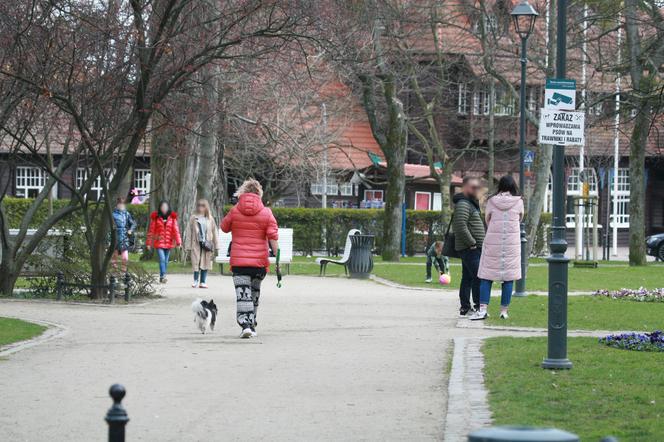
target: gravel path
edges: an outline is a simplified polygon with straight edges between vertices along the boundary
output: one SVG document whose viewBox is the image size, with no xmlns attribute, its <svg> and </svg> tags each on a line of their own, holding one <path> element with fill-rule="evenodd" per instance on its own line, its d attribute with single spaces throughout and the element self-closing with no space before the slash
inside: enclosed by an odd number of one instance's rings
<svg viewBox="0 0 664 442">
<path fill-rule="evenodd" d="M 287 276 L 283 289 L 276 289 L 273 277 L 265 281 L 259 317 L 258 339 L 238 340 L 239 328 L 234 322 L 234 294 L 230 277 L 211 276 L 209 291 L 190 288 L 188 275 L 173 275 L 163 291 L 165 299 L 140 306 L 98 306 L 35 302 L 0 301 L 0 315 L 53 322 L 68 330 L 64 335 L 0 359 L 0 441 L 96 441 L 105 439 L 106 425 L 102 418 L 111 403 L 106 390 L 115 381 L 125 385 L 128 392 L 124 402 L 131 420 L 127 428 L 128 440 L 159 441 L 238 440 L 442 440 L 447 396 L 447 374 L 452 338 L 459 336 L 476 337 L 502 332 L 456 328 L 458 299 L 449 293 L 401 289 L 364 281 L 330 278 Z M 194 297 L 213 297 L 221 309 L 216 332 L 204 336 L 196 331 L 189 307 Z"/>
</svg>

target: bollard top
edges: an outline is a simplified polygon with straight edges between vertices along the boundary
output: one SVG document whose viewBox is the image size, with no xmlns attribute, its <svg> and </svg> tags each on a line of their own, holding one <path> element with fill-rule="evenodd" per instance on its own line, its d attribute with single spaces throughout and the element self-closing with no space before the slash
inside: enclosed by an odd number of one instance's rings
<svg viewBox="0 0 664 442">
<path fill-rule="evenodd" d="M 115 404 L 119 404 L 125 396 L 126 395 L 126 391 L 124 387 L 122 385 L 118 384 L 114 384 L 110 387 L 109 392 L 109 394 L 113 400 Z"/>
<path fill-rule="evenodd" d="M 547 428 L 519 427 L 512 427 L 506 426 L 504 427 L 495 427 L 478 430 L 469 434 L 468 439 L 469 442 L 579 442 L 579 437 L 571 433 L 557 429 Z"/>
</svg>

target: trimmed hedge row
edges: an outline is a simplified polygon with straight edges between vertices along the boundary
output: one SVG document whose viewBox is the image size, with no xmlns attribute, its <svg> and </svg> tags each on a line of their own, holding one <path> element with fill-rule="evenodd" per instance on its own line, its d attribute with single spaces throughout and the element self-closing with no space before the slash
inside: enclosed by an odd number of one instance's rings
<svg viewBox="0 0 664 442">
<path fill-rule="evenodd" d="M 325 250 L 330 253 L 342 253 L 346 241 L 345 236 L 349 229 L 358 228 L 364 233 L 376 235 L 376 248 L 380 249 L 382 244 L 383 210 L 379 209 L 327 209 L 305 208 L 272 208 L 273 212 L 280 226 L 294 229 L 294 251 L 307 254 Z M 427 244 L 442 237 L 444 228 L 440 212 L 407 210 L 407 253 L 412 254 L 423 251 Z M 6 197 L 2 203 L 11 228 L 18 227 L 32 200 Z M 150 211 L 148 205 L 130 205 L 126 206 L 136 220 L 140 231 L 146 228 Z M 30 222 L 30 227 L 38 227 L 48 216 L 47 204 L 43 204 Z M 62 229 L 75 228 L 81 225 L 80 215 L 76 213 L 56 225 Z M 69 202 L 65 200 L 53 200 L 54 211 L 64 206 Z"/>
<path fill-rule="evenodd" d="M 33 200 L 21 198 L 5 197 L 1 203 L 8 221 L 10 228 L 18 228 L 23 217 Z M 147 204 L 141 205 L 128 205 L 126 206 L 137 222 L 139 226 L 147 226 L 147 222 L 149 214 L 149 208 Z M 48 204 L 44 203 L 37 211 L 30 222 L 29 228 L 37 228 L 48 217 Z M 81 219 L 79 213 L 74 213 L 56 225 L 56 228 L 66 229 L 82 225 Z M 53 211 L 57 210 L 67 205 L 69 201 L 60 199 L 53 199 Z"/>
<path fill-rule="evenodd" d="M 311 208 L 272 208 L 273 212 L 280 226 L 294 229 L 294 251 L 305 254 L 312 254 L 316 252 L 325 251 L 331 254 L 342 254 L 349 229 L 360 229 L 363 233 L 375 235 L 376 250 L 380 250 L 382 245 L 384 211 L 380 209 L 333 209 Z M 439 211 L 427 211 L 407 210 L 406 235 L 406 251 L 408 255 L 423 252 L 433 241 L 442 239 L 446 227 Z M 5 197 L 2 203 L 11 228 L 15 228 L 19 226 L 22 217 L 33 200 Z M 538 254 L 545 246 L 546 225 L 551 223 L 551 214 L 544 213 L 541 218 L 533 249 L 533 254 Z M 137 222 L 140 231 L 147 227 L 149 215 L 149 205 L 126 205 Z M 58 229 L 74 228 L 81 225 L 80 215 L 75 213 L 58 224 Z M 45 203 L 31 220 L 30 227 L 38 227 L 46 218 L 49 212 Z M 67 200 L 53 200 L 54 211 L 67 204 Z M 224 211 L 225 213 L 230 209 L 229 205 Z"/>
</svg>

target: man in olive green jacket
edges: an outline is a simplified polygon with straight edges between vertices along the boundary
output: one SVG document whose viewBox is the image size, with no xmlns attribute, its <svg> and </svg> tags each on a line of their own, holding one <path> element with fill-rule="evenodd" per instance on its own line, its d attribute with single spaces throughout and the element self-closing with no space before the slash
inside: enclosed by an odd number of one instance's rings
<svg viewBox="0 0 664 442">
<path fill-rule="evenodd" d="M 459 253 L 462 263 L 462 276 L 459 293 L 460 303 L 460 315 L 465 316 L 473 309 L 479 308 L 479 289 L 480 281 L 478 275 L 482 244 L 485 236 L 485 228 L 477 196 L 480 186 L 479 179 L 466 176 L 463 180 L 462 192 L 454 195 L 453 200 L 455 204 L 455 209 L 452 224 L 452 228 L 455 238 L 455 248 Z M 471 291 L 474 306 L 470 303 Z"/>
</svg>

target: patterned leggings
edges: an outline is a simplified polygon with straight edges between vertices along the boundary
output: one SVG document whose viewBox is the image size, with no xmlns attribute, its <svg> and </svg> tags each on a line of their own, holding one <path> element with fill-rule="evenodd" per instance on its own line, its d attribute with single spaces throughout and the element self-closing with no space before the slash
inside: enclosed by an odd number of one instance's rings
<svg viewBox="0 0 664 442">
<path fill-rule="evenodd" d="M 265 278 L 265 274 L 253 276 L 248 275 L 234 274 L 233 278 L 236 294 L 237 316 L 237 321 L 241 328 L 250 328 L 253 330 L 257 325 L 256 317 L 259 304 L 261 282 Z"/>
</svg>

